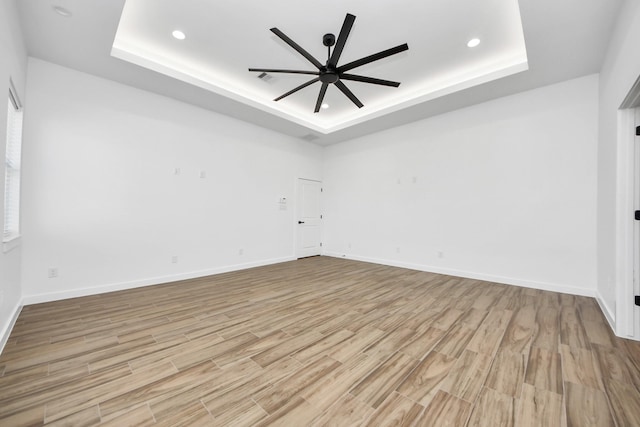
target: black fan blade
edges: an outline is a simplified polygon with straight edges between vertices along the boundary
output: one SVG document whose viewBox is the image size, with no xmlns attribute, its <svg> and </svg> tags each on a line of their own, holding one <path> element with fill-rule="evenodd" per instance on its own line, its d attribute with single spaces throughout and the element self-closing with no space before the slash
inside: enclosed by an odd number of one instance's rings
<svg viewBox="0 0 640 427">
<path fill-rule="evenodd" d="M 355 20 L 355 15 L 347 14 L 344 21 L 336 43 L 332 53 L 331 57 L 328 62 L 328 66 L 329 65 L 335 68 L 340 57 L 350 32 L 352 27 Z"/>
<path fill-rule="evenodd" d="M 270 30 L 284 41 L 290 46 L 303 56 L 315 66 L 320 69 L 324 66 L 321 63 L 305 50 L 278 29 L 274 27 Z"/>
<path fill-rule="evenodd" d="M 350 74 L 340 74 L 340 80 L 348 80 L 368 83 L 387 86 L 398 87 L 400 84 L 400 82 L 397 82 L 380 79 Z"/>
<path fill-rule="evenodd" d="M 408 50 L 408 46 L 405 42 L 405 44 L 400 45 L 380 52 L 360 59 L 347 64 L 337 68 L 337 72 L 341 73 L 363 65 L 379 60 L 398 53 Z"/>
<path fill-rule="evenodd" d="M 274 101 L 278 101 L 302 89 L 314 83 L 319 81 L 319 78 L 315 78 L 303 84 L 284 94 L 279 97 L 275 98 Z"/>
<path fill-rule="evenodd" d="M 319 71 L 294 70 L 272 69 L 249 68 L 248 71 L 253 72 L 277 73 L 283 73 L 300 74 L 319 75 Z"/>
<path fill-rule="evenodd" d="M 334 83 L 336 87 L 346 95 L 357 107 L 362 109 L 363 105 L 360 101 L 341 81 L 338 81 Z"/>
<path fill-rule="evenodd" d="M 314 111 L 314 113 L 318 113 L 322 105 L 323 100 L 327 89 L 329 84 L 327 83 L 323 83 L 320 90 L 317 101 Z"/>
</svg>

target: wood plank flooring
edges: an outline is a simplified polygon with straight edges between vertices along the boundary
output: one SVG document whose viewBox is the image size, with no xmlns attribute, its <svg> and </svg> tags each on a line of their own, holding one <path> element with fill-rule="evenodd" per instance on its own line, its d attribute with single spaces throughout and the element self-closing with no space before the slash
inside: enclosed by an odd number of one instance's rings
<svg viewBox="0 0 640 427">
<path fill-rule="evenodd" d="M 640 426 L 640 343 L 615 338 L 593 299 L 332 258 L 318 257 L 199 279 L 24 307 L 0 359 L 0 426 L 180 425 L 293 426 L 421 425 L 426 426 L 614 426 Z"/>
</svg>

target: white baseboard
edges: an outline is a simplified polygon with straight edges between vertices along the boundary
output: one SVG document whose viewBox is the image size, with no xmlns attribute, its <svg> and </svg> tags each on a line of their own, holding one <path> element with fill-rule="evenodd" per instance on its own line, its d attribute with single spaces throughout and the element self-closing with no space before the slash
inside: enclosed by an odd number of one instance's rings
<svg viewBox="0 0 640 427">
<path fill-rule="evenodd" d="M 19 315 L 23 307 L 23 301 L 19 301 L 12 313 L 7 324 L 3 326 L 2 330 L 0 330 L 0 355 L 2 353 Z"/>
<path fill-rule="evenodd" d="M 615 311 L 610 308 L 604 299 L 598 291 L 596 291 L 595 299 L 613 331 L 617 336 L 616 323 L 616 318 Z"/>
<path fill-rule="evenodd" d="M 323 255 L 339 258 L 348 259 L 415 270 L 466 278 L 530 288 L 582 296 L 595 297 L 595 290 L 544 282 L 533 281 L 507 277 L 486 274 L 454 269 L 450 269 L 433 266 L 408 263 L 353 255 L 349 255 L 333 252 L 323 252 Z"/>
<path fill-rule="evenodd" d="M 23 296 L 22 304 L 27 305 L 66 299 L 130 289 L 167 283 L 178 281 L 204 277 L 217 274 L 241 270 L 273 264 L 295 260 L 294 256 L 277 258 L 214 268 L 173 275 L 155 277 L 132 281 L 109 284 L 93 287 L 76 289 L 65 291 L 27 295 Z"/>
</svg>

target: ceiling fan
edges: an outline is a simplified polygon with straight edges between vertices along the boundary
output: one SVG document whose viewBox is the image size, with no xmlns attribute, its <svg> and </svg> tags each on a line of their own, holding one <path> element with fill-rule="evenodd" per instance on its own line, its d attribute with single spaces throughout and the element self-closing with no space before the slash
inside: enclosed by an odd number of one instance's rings
<svg viewBox="0 0 640 427">
<path fill-rule="evenodd" d="M 300 90 L 317 82 L 322 83 L 315 107 L 314 113 L 319 112 L 327 89 L 329 84 L 333 84 L 359 108 L 363 107 L 362 103 L 347 87 L 342 80 L 347 80 L 394 87 L 398 87 L 401 83 L 353 74 L 346 73 L 353 69 L 404 51 L 409 50 L 406 43 L 362 58 L 338 67 L 338 62 L 356 17 L 351 14 L 347 14 L 336 42 L 335 34 L 328 33 L 323 36 L 323 45 L 328 47 L 328 59 L 324 65 L 314 57 L 277 28 L 270 28 L 272 32 L 303 56 L 316 67 L 318 71 L 275 69 L 249 68 L 249 72 L 277 73 L 306 74 L 319 76 L 274 99 L 274 101 L 278 101 Z"/>
</svg>

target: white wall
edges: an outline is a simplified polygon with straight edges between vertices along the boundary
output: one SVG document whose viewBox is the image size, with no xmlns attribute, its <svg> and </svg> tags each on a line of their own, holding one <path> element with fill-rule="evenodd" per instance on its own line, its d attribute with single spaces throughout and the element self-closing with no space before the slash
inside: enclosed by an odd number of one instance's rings
<svg viewBox="0 0 640 427">
<path fill-rule="evenodd" d="M 616 311 L 615 239 L 616 145 L 616 110 L 640 71 L 640 59 L 633 44 L 640 39 L 640 4 L 626 0 L 600 78 L 591 76 L 485 103 L 323 149 L 292 138 L 152 94 L 33 59 L 29 63 L 28 95 L 24 93 L 26 57 L 15 19 L 14 2 L 1 2 L 0 31 L 2 42 L 0 77 L 6 81 L 11 73 L 26 104 L 23 191 L 23 242 L 20 248 L 0 256 L 1 326 L 5 328 L 19 306 L 21 274 L 26 303 L 155 283 L 288 259 L 294 254 L 294 202 L 296 177 L 325 180 L 325 254 L 588 295 L 597 294 Z M 283 195 L 290 200 L 289 210 L 280 212 L 277 200 Z M 51 279 L 46 276 L 52 266 L 58 269 L 59 277 Z M 177 264 L 170 263 L 173 255 L 180 257 Z"/>
<path fill-rule="evenodd" d="M 0 6 L 0 93 L 4 94 L 0 106 L 0 142 L 0 195 L 0 221 L 4 216 L 4 187 L 5 173 L 4 162 L 6 145 L 5 140 L 5 135 L 7 123 L 7 100 L 10 77 L 18 93 L 26 107 L 24 100 L 27 63 L 26 49 L 23 41 L 16 8 L 15 1 L 1 1 Z M 18 241 L 13 243 L 11 251 L 6 252 L 4 246 L 0 252 L 0 352 L 3 347 L 20 308 L 21 289 L 20 284 L 21 258 L 21 248 Z"/>
<path fill-rule="evenodd" d="M 30 58 L 28 77 L 29 118 L 25 123 L 25 138 L 30 142 L 24 151 L 23 197 L 24 227 L 23 277 L 25 302 L 33 302 L 155 283 L 291 259 L 294 254 L 294 205 L 291 201 L 287 210 L 280 210 L 279 197 L 295 200 L 295 184 L 298 177 L 319 179 L 321 170 L 320 147 L 163 97 Z M 58 268 L 58 278 L 48 278 L 49 268 Z M 179 257 L 177 264 L 171 263 L 174 255 Z"/>
<path fill-rule="evenodd" d="M 325 215 L 325 249 L 328 254 L 500 282 L 594 296 L 596 284 L 596 168 L 598 97 L 598 77 L 593 75 L 485 103 L 330 147 L 325 152 L 324 179 Z"/>
<path fill-rule="evenodd" d="M 618 110 L 640 73 L 640 56 L 637 51 L 640 40 L 640 2 L 627 0 L 623 5 L 614 30 L 600 74 L 599 109 L 598 181 L 598 223 L 597 228 L 598 250 L 598 293 L 609 318 L 620 335 L 627 325 L 616 322 L 617 314 L 621 309 L 620 304 L 632 305 L 632 295 L 618 295 L 620 290 L 625 287 L 623 273 L 617 269 L 625 255 L 620 249 L 623 243 L 618 240 L 626 236 L 616 236 L 616 227 L 620 227 L 620 217 L 628 218 L 625 213 L 616 211 L 616 199 L 619 190 L 618 175 L 622 165 L 618 164 L 617 153 L 622 147 L 618 147 Z"/>
</svg>

